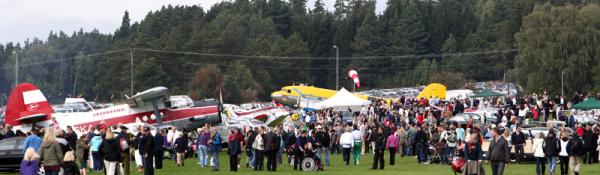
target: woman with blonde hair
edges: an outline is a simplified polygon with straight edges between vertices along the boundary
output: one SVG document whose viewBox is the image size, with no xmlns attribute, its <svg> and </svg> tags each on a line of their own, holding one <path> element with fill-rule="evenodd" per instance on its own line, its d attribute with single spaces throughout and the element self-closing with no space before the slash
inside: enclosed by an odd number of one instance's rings
<svg viewBox="0 0 600 175">
<path fill-rule="evenodd" d="M 78 167 L 76 163 L 75 162 L 75 157 L 73 151 L 67 151 L 65 154 L 62 167 L 64 171 L 64 175 L 80 175 L 80 172 Z"/>
<path fill-rule="evenodd" d="M 56 138 L 54 134 L 54 130 L 51 128 L 47 128 L 43 138 L 42 146 L 40 150 L 41 161 L 46 175 L 58 175 L 60 171 L 63 158 L 62 150 L 60 144 L 56 140 Z"/>
<path fill-rule="evenodd" d="M 30 147 L 25 151 L 24 157 L 20 165 L 20 175 L 37 175 L 37 170 L 39 169 L 38 165 L 38 161 L 40 157 L 35 151 L 34 148 Z"/>
<path fill-rule="evenodd" d="M 113 131 L 110 128 L 106 131 L 105 138 L 100 145 L 99 150 L 99 152 L 103 159 L 104 160 L 105 172 L 106 175 L 116 175 L 117 165 L 118 162 L 120 158 L 120 146 L 118 142 L 115 138 Z"/>
</svg>

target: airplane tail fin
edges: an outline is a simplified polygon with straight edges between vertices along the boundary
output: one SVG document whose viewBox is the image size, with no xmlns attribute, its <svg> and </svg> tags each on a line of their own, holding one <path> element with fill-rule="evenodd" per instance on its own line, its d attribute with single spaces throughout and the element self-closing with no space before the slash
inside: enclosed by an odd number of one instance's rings
<svg viewBox="0 0 600 175">
<path fill-rule="evenodd" d="M 23 124 L 31 123 L 39 121 L 48 120 L 52 119 L 51 114 L 53 113 L 53 109 L 42 92 L 35 85 L 28 83 L 23 83 L 16 86 L 11 93 L 8 100 L 5 117 L 5 123 L 13 125 L 13 126 Z"/>
</svg>

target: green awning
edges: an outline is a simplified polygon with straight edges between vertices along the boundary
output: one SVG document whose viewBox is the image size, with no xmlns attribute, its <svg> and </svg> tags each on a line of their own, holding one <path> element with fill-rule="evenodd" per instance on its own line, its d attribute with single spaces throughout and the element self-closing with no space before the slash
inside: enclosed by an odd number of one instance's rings
<svg viewBox="0 0 600 175">
<path fill-rule="evenodd" d="M 577 104 L 573 105 L 572 108 L 575 109 L 587 110 L 592 109 L 600 109 L 600 101 L 599 101 L 594 98 L 588 98 L 588 100 L 586 100 Z"/>
<path fill-rule="evenodd" d="M 504 96 L 504 94 L 491 90 L 487 90 L 487 89 L 485 90 L 481 90 L 483 91 L 478 92 L 473 96 L 471 97 L 497 97 Z"/>
</svg>

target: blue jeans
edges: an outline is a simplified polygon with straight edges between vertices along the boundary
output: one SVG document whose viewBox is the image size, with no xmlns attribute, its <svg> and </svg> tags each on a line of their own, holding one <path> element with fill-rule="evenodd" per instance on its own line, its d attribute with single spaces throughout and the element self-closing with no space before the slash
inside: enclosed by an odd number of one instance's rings
<svg viewBox="0 0 600 175">
<path fill-rule="evenodd" d="M 93 164 L 93 169 L 96 171 L 101 171 L 103 168 L 104 167 L 102 158 L 99 152 L 92 152 Z"/>
<path fill-rule="evenodd" d="M 557 156 L 553 156 L 549 157 L 546 157 L 548 172 L 548 174 L 554 174 L 555 170 L 556 170 L 556 166 L 558 158 Z"/>
<path fill-rule="evenodd" d="M 456 152 L 456 147 L 446 147 L 446 148 L 445 152 L 446 151 L 444 155 L 444 159 L 443 161 L 447 162 L 451 162 L 451 161 L 454 156 L 455 150 Z"/>
<path fill-rule="evenodd" d="M 322 147 L 318 149 L 317 150 L 317 155 L 322 161 L 323 159 L 322 153 L 323 154 L 324 152 L 325 156 L 324 159 L 327 166 L 331 165 L 330 164 L 330 155 L 329 148 L 327 147 Z"/>
<path fill-rule="evenodd" d="M 544 159 L 546 158 L 540 157 L 535 157 L 536 163 L 536 173 L 537 175 L 541 175 L 545 174 L 545 164 Z M 550 169 L 550 164 L 548 168 Z"/>
<path fill-rule="evenodd" d="M 45 171 L 45 175 L 59 175 L 59 172 L 61 171 Z"/>
<path fill-rule="evenodd" d="M 251 166 L 254 167 L 256 166 L 256 150 L 254 149 L 252 149 L 252 157 L 250 163 Z"/>
<path fill-rule="evenodd" d="M 210 153 L 212 158 L 213 169 L 218 170 L 219 168 L 219 156 L 218 158 L 219 152 L 214 151 Z"/>
<path fill-rule="evenodd" d="M 428 158 L 427 160 L 427 154 L 428 148 L 426 144 L 424 143 L 420 143 L 417 145 L 418 155 L 418 162 L 420 163 L 427 162 Z"/>
<path fill-rule="evenodd" d="M 205 145 L 199 145 L 198 154 L 199 163 L 203 166 L 207 166 L 208 164 L 208 147 Z"/>
</svg>

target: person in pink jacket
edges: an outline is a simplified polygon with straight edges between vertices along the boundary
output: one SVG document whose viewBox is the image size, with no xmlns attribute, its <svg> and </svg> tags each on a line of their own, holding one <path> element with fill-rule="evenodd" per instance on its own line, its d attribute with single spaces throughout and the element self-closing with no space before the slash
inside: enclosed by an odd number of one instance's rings
<svg viewBox="0 0 600 175">
<path fill-rule="evenodd" d="M 388 149 L 390 154 L 390 159 L 389 157 L 390 163 L 390 165 L 394 165 L 395 161 L 395 154 L 396 154 L 399 143 L 399 139 L 398 138 L 397 133 L 395 133 L 390 135 L 389 135 L 387 139 L 386 145 L 386 149 Z"/>
</svg>

